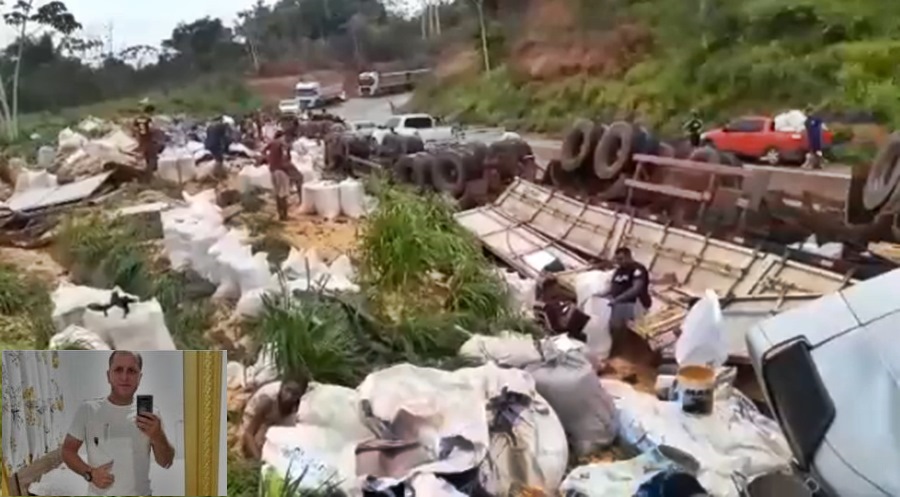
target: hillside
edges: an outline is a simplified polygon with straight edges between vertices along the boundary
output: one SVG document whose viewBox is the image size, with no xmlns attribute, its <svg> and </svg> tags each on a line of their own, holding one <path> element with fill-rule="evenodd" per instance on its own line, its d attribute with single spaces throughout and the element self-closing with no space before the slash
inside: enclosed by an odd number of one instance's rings
<svg viewBox="0 0 900 497">
<path fill-rule="evenodd" d="M 853 3 L 836 0 L 746 0 L 738 3 L 721 0 L 532 0 L 513 21 L 501 14 L 489 21 L 488 34 L 493 70 L 485 75 L 477 42 L 465 49 L 475 54 L 449 53 L 440 59 L 455 67 L 438 71 L 442 78 L 419 90 L 415 101 L 420 107 L 467 121 L 502 124 L 531 131 L 559 132 L 575 117 L 621 118 L 633 113 L 641 122 L 674 133 L 691 108 L 698 109 L 708 123 L 742 112 L 775 112 L 790 107 L 815 106 L 832 121 L 878 121 L 892 126 L 900 120 L 900 71 L 896 62 L 900 53 L 900 4 L 887 0 L 859 0 Z M 459 60 L 470 60 L 469 66 L 460 66 Z"/>
</svg>

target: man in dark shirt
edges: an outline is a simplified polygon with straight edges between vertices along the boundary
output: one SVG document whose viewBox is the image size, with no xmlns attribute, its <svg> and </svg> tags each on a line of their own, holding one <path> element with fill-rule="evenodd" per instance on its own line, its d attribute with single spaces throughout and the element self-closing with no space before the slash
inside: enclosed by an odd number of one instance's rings
<svg viewBox="0 0 900 497">
<path fill-rule="evenodd" d="M 224 158 L 229 146 L 229 138 L 230 128 L 224 117 L 225 116 L 221 116 L 216 119 L 208 126 L 206 134 L 205 147 L 212 155 L 215 161 L 215 165 L 213 174 L 216 179 L 222 179 L 226 177 L 227 173 L 224 166 Z"/>
<path fill-rule="evenodd" d="M 809 148 L 806 161 L 802 168 L 815 169 L 820 169 L 822 161 L 822 136 L 823 122 L 821 118 L 816 115 L 812 107 L 808 106 L 806 110 L 805 131 L 806 131 Z"/>
<path fill-rule="evenodd" d="M 698 111 L 692 109 L 690 118 L 683 126 L 684 130 L 688 133 L 689 141 L 693 147 L 699 147 L 701 140 L 701 133 L 703 126 L 703 122 L 700 120 Z"/>
<path fill-rule="evenodd" d="M 155 111 L 154 105 L 145 105 L 140 115 L 133 121 L 133 131 L 138 142 L 138 148 L 145 161 L 146 170 L 145 168 L 146 179 L 149 180 L 155 173 L 157 169 L 160 149 L 153 124 L 152 116 Z"/>
<path fill-rule="evenodd" d="M 609 303 L 611 307 L 610 322 L 610 331 L 613 337 L 613 344 L 615 347 L 616 338 L 621 336 L 628 331 L 628 323 L 640 317 L 649 309 L 652 302 L 649 291 L 649 272 L 645 266 L 634 260 L 630 249 L 626 247 L 621 247 L 616 250 L 614 257 L 616 268 L 613 274 L 609 292 L 602 296 L 609 299 Z"/>
</svg>

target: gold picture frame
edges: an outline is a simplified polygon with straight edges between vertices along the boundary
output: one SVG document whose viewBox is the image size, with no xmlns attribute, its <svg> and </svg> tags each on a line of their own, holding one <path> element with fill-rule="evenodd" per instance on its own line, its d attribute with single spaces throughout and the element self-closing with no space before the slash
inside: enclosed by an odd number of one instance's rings
<svg viewBox="0 0 900 497">
<path fill-rule="evenodd" d="M 222 397 L 223 373 L 223 351 L 184 351 L 184 414 L 185 496 L 218 496 L 220 458 L 226 456 L 220 453 L 221 417 L 224 399 Z"/>
</svg>

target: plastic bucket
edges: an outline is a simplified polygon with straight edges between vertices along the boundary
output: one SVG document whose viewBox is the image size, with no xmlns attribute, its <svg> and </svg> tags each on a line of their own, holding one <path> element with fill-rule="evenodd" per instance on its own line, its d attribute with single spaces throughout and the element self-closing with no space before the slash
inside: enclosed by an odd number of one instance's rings
<svg viewBox="0 0 900 497">
<path fill-rule="evenodd" d="M 708 415 L 712 413 L 714 402 L 714 392 L 716 380 L 715 370 L 705 366 L 696 366 L 692 365 L 679 368 L 677 378 L 677 389 L 682 408 L 685 413 L 700 415 Z"/>
<path fill-rule="evenodd" d="M 755 478 L 749 483 L 744 491 L 744 497 L 768 497 L 772 496 L 785 497 L 813 497 L 813 493 L 805 484 L 801 479 L 793 475 L 781 473 L 772 473 Z"/>
</svg>

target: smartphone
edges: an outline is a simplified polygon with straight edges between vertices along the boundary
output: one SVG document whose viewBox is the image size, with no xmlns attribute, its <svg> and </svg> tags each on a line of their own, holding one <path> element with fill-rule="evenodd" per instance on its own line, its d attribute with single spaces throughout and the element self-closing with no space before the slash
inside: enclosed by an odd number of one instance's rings
<svg viewBox="0 0 900 497">
<path fill-rule="evenodd" d="M 153 413 L 153 395 L 137 395 L 137 414 L 139 415 L 144 413 L 151 414 Z"/>
</svg>

